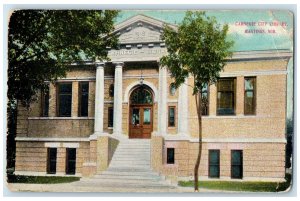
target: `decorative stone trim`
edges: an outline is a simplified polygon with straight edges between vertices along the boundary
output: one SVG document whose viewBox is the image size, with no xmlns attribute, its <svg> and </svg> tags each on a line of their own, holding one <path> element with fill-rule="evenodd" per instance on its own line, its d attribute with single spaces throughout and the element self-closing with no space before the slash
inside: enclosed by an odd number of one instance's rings
<svg viewBox="0 0 300 201">
<path fill-rule="evenodd" d="M 95 118 L 93 117 L 28 117 L 29 120 L 92 120 Z"/>
<path fill-rule="evenodd" d="M 63 147 L 70 148 L 79 148 L 80 146 L 80 144 L 78 143 L 63 143 Z"/>
<path fill-rule="evenodd" d="M 46 146 L 44 147 L 55 148 L 61 147 L 61 143 L 52 143 L 48 142 L 43 145 Z"/>
<path fill-rule="evenodd" d="M 16 137 L 15 140 L 18 141 L 35 141 L 46 142 L 44 141 L 51 142 L 84 142 L 89 141 L 89 138 L 51 138 L 47 137 L 43 138 L 35 137 Z"/>
</svg>

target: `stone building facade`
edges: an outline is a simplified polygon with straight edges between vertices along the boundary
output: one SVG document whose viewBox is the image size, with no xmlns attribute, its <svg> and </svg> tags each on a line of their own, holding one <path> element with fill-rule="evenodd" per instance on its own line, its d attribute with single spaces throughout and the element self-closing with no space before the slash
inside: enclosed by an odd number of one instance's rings
<svg viewBox="0 0 300 201">
<path fill-rule="evenodd" d="M 167 176 L 174 175 L 183 179 L 192 177 L 198 149 L 198 125 L 195 101 L 189 84 L 194 83 L 190 76 L 179 89 L 174 89 L 171 76 L 166 67 L 159 65 L 159 58 L 166 53 L 165 43 L 159 39 L 165 23 L 142 15 L 137 15 L 115 26 L 115 34 L 119 36 L 120 50 L 109 50 L 110 62 L 85 63 L 86 65 L 72 64 L 65 78 L 58 79 L 56 83 L 49 83 L 49 88 L 38 93 L 37 99 L 28 110 L 19 106 L 18 111 L 16 146 L 16 174 L 31 175 L 73 175 L 85 177 L 93 176 L 107 168 L 120 141 L 124 139 L 141 138 L 151 140 L 151 168 L 155 171 Z M 203 109 L 203 152 L 199 171 L 202 179 L 283 180 L 285 175 L 285 151 L 287 64 L 292 53 L 284 50 L 276 51 L 263 51 L 235 52 L 225 67 L 217 84 L 204 89 L 206 105 Z"/>
</svg>

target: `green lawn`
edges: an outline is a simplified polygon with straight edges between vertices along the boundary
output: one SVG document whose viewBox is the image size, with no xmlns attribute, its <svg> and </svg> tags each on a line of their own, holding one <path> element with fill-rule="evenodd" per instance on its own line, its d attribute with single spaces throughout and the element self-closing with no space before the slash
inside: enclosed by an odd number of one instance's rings
<svg viewBox="0 0 300 201">
<path fill-rule="evenodd" d="M 80 178 L 78 177 L 72 177 L 54 176 L 32 176 L 14 175 L 8 175 L 7 182 L 10 183 L 22 183 L 41 184 L 49 184 L 64 183 L 68 183 L 76 181 L 79 181 Z"/>
<path fill-rule="evenodd" d="M 275 192 L 284 191 L 289 188 L 289 187 L 291 183 L 291 176 L 287 174 L 286 178 L 286 182 L 279 183 L 275 182 L 251 182 L 231 181 L 200 181 L 199 183 L 199 187 L 202 188 L 213 189 L 217 190 L 232 191 L 238 191 L 259 192 Z M 192 187 L 194 186 L 194 182 L 192 181 L 179 181 L 179 186 L 188 187 Z"/>
</svg>

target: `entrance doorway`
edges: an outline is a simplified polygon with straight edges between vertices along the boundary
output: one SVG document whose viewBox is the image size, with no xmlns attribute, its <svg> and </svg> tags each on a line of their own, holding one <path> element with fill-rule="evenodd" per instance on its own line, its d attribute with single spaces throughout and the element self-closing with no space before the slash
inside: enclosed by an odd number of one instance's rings
<svg viewBox="0 0 300 201">
<path fill-rule="evenodd" d="M 133 90 L 133 91 L 130 96 L 129 123 L 129 138 L 151 138 L 151 133 L 153 130 L 153 97 L 152 90 L 148 87 L 146 85 L 142 85 Z"/>
</svg>

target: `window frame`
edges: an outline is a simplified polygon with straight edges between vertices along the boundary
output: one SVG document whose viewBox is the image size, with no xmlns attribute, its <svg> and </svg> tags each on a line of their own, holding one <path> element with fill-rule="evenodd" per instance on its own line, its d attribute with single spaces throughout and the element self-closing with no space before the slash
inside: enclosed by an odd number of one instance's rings
<svg viewBox="0 0 300 201">
<path fill-rule="evenodd" d="M 56 85 L 56 113 L 58 117 L 71 117 L 72 115 L 72 99 L 73 93 L 72 95 L 73 91 L 73 83 L 71 82 L 58 82 Z M 60 112 L 60 95 L 70 95 L 71 97 L 70 112 L 71 110 L 70 115 L 61 115 Z M 62 84 L 70 84 L 71 86 L 71 90 L 70 94 L 60 94 L 60 85 L 64 85 Z"/>
<path fill-rule="evenodd" d="M 256 108 L 257 104 L 256 106 L 257 102 L 256 104 L 257 99 L 256 94 L 257 93 L 256 86 L 257 88 L 256 84 L 257 86 L 256 82 L 257 84 L 256 77 L 254 76 L 246 76 L 248 77 L 244 77 L 244 115 L 248 116 L 255 115 L 256 115 Z M 248 91 L 252 91 L 253 93 L 253 105 L 254 109 L 253 110 L 254 112 L 250 114 L 251 113 L 247 113 L 245 112 L 246 110 L 246 94 Z M 254 79 L 254 80 L 253 84 L 254 82 L 253 90 L 246 90 L 246 88 L 245 83 L 246 79 Z"/>
<path fill-rule="evenodd" d="M 206 90 L 208 102 L 207 107 L 207 114 L 203 114 L 203 87 L 201 92 L 202 94 L 201 93 L 202 100 L 202 105 L 201 112 L 202 116 L 209 116 L 209 108 L 210 100 L 209 102 L 210 96 L 210 92 L 209 94 L 210 88 L 210 87 L 207 83 L 207 90 Z"/>
<path fill-rule="evenodd" d="M 49 107 L 50 91 L 50 84 L 46 84 L 45 88 L 41 88 L 41 109 L 40 116 L 43 117 L 48 117 L 49 115 Z M 46 106 L 47 105 L 47 109 L 45 108 Z M 46 103 L 47 100 L 47 104 Z"/>
<path fill-rule="evenodd" d="M 174 165 L 175 163 L 175 148 L 173 147 L 167 147 L 166 152 L 166 164 L 170 165 Z M 169 150 L 173 150 L 172 154 L 173 152 L 173 160 L 171 161 L 169 161 L 169 156 L 168 158 L 169 154 L 168 155 L 169 151 Z"/>
<path fill-rule="evenodd" d="M 108 113 L 107 116 L 108 114 L 107 118 L 108 116 L 107 124 L 108 129 L 109 128 L 113 128 L 113 114 L 114 112 L 113 107 L 108 107 Z M 112 119 L 111 126 L 110 125 L 110 113 L 112 115 Z"/>
<path fill-rule="evenodd" d="M 231 170 L 231 179 L 243 179 L 243 150 L 231 150 L 231 166 L 230 164 Z M 233 153 L 235 152 L 240 152 L 240 155 L 241 159 L 240 157 L 241 164 L 237 165 L 233 164 L 233 159 L 234 161 L 233 157 Z M 234 177 L 233 174 L 233 167 L 235 166 L 240 166 L 240 170 L 241 174 L 239 177 Z"/>
<path fill-rule="evenodd" d="M 217 86 L 216 85 L 217 90 L 216 88 L 217 93 L 216 98 L 217 99 L 216 102 L 216 115 L 219 116 L 235 116 L 236 114 L 236 77 L 223 77 L 225 78 L 221 77 L 223 78 L 219 78 L 216 84 Z M 218 97 L 218 93 L 221 92 L 225 92 L 227 93 L 232 91 L 219 91 L 219 86 L 220 80 L 232 80 L 233 82 L 233 98 L 232 102 L 233 106 L 233 113 L 231 114 L 220 114 L 218 110 L 219 101 Z"/>
<path fill-rule="evenodd" d="M 46 170 L 47 174 L 56 174 L 57 170 L 57 148 L 53 147 L 49 147 L 48 149 L 47 147 L 47 168 Z M 55 159 L 51 159 L 51 150 L 55 150 L 56 154 L 55 152 Z M 51 170 L 51 162 L 52 162 L 55 161 L 55 167 L 54 169 L 56 170 L 52 171 Z"/>
<path fill-rule="evenodd" d="M 208 177 L 211 178 L 220 178 L 220 150 L 218 149 L 209 149 L 208 152 Z M 217 152 L 218 154 L 218 163 L 217 165 L 215 164 L 210 164 L 210 157 L 212 153 L 210 152 Z M 210 167 L 212 166 L 216 166 L 218 167 L 218 175 L 216 176 L 211 176 L 210 173 Z"/>
<path fill-rule="evenodd" d="M 108 90 L 109 97 L 114 97 L 114 83 L 111 83 L 109 86 L 109 90 L 108 88 L 109 92 Z"/>
<path fill-rule="evenodd" d="M 77 149 L 75 148 L 66 148 L 66 161 L 65 165 L 66 163 L 65 168 L 66 168 L 65 171 L 66 175 L 74 175 L 76 174 L 76 170 L 77 156 Z M 67 153 L 71 150 L 75 150 L 75 159 L 74 161 L 72 160 L 75 164 L 74 167 L 74 172 L 70 172 L 69 165 L 70 160 L 69 157 L 69 153 Z"/>
<path fill-rule="evenodd" d="M 89 115 L 89 103 L 88 105 L 89 99 L 89 82 L 87 81 L 82 81 L 84 82 L 79 82 L 78 91 L 78 117 L 88 117 Z M 85 95 L 87 94 L 87 107 L 86 105 L 87 114 L 85 115 L 82 114 L 82 100 L 84 96 Z M 87 92 L 82 92 L 82 85 L 85 85 L 83 84 L 87 84 Z"/>
<path fill-rule="evenodd" d="M 168 106 L 168 127 L 173 127 L 171 128 L 176 127 L 176 106 Z M 171 125 L 170 122 L 170 109 L 174 109 L 174 125 Z"/>
</svg>

